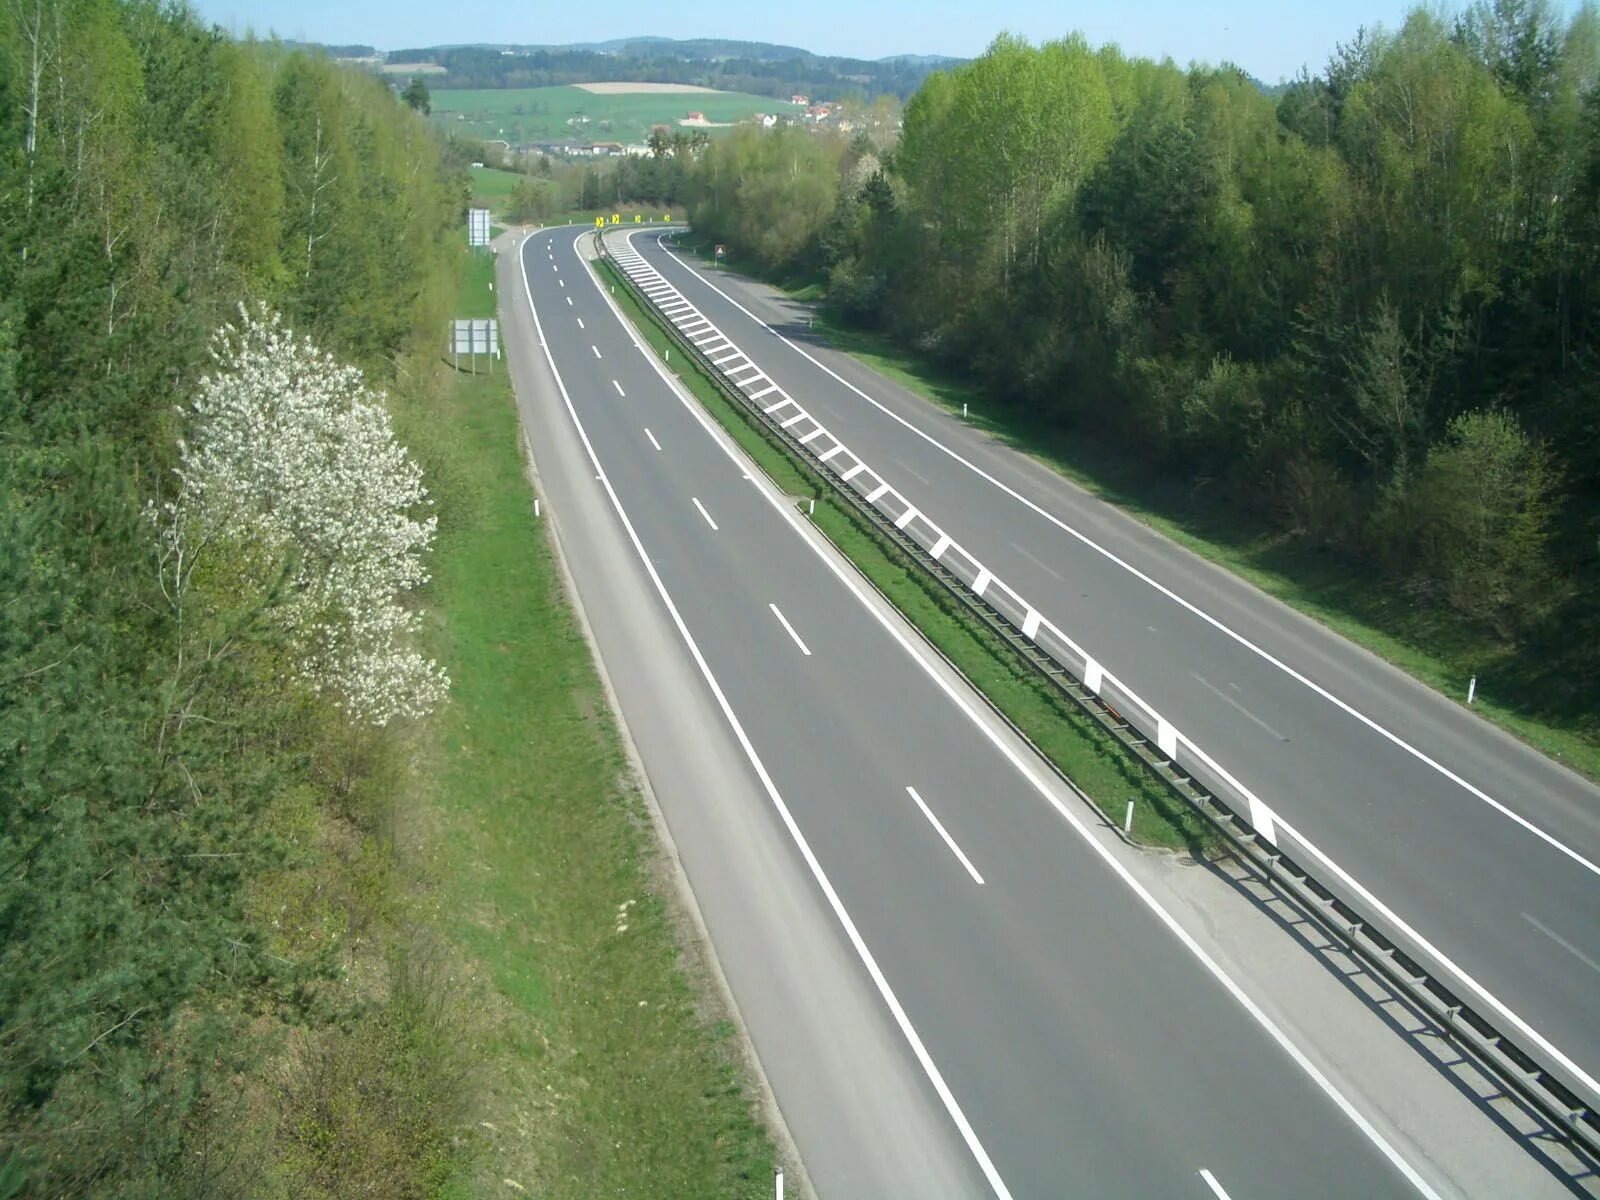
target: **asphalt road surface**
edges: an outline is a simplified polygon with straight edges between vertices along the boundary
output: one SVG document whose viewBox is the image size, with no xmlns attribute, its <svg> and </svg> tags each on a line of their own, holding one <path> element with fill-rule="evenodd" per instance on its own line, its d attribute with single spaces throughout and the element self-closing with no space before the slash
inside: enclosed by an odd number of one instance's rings
<svg viewBox="0 0 1600 1200">
<path fill-rule="evenodd" d="M 809 873 L 856 960 L 842 986 L 874 993 L 921 1077 L 908 1104 L 942 1113 L 948 1145 L 961 1149 L 934 1195 L 1254 1197 L 1430 1194 L 1420 1175 L 1102 845 L 912 643 L 878 615 L 853 578 L 817 548 L 797 512 L 744 473 L 700 411 L 683 401 L 633 342 L 578 255 L 571 228 L 534 233 L 520 248 L 527 292 L 571 428 L 580 440 L 586 501 L 607 502 L 652 578 L 655 604 L 693 655 L 700 677 L 658 703 L 714 706 L 722 719 L 706 738 L 739 743 L 741 781 L 753 774 L 790 843 L 781 869 Z M 848 1071 L 829 1081 L 847 1105 L 857 1081 Z"/>
<path fill-rule="evenodd" d="M 1403 923 L 1417 948 L 1436 950 L 1450 984 L 1564 1061 L 1568 1080 L 1600 1098 L 1600 1023 L 1594 1016 L 1600 969 L 1600 790 L 1310 620 L 1190 554 L 1045 468 L 807 336 L 803 311 L 767 287 L 681 259 L 648 233 L 631 238 L 634 248 L 761 370 L 906 498 L 1157 708 Z"/>
</svg>

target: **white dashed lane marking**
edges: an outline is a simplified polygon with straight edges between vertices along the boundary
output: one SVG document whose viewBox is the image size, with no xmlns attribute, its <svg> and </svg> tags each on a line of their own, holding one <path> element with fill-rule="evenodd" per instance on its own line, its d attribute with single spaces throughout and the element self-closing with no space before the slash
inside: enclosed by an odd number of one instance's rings
<svg viewBox="0 0 1600 1200">
<path fill-rule="evenodd" d="M 769 603 L 769 607 L 797 646 L 805 656 L 811 656 L 811 652 L 790 623 L 775 603 Z"/>
<path fill-rule="evenodd" d="M 984 879 L 925 802 L 914 787 L 908 785 L 906 790 L 933 828 L 977 884 L 984 885 Z"/>
</svg>

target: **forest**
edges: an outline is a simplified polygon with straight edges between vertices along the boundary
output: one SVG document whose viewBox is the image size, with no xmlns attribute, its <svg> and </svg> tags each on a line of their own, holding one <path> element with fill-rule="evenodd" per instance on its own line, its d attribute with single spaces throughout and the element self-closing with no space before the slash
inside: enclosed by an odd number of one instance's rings
<svg viewBox="0 0 1600 1200">
<path fill-rule="evenodd" d="M 679 83 L 784 98 L 798 92 L 816 99 L 835 99 L 844 93 L 909 95 L 935 69 L 954 60 L 902 57 L 874 61 L 815 55 L 797 48 L 749 42 L 647 38 L 590 46 L 518 47 L 518 54 L 502 54 L 499 46 L 442 46 L 391 51 L 387 60 L 397 63 L 435 62 L 447 72 L 432 79 L 434 88 L 526 88 L 615 80 Z"/>
<path fill-rule="evenodd" d="M 442 695 L 443 677 L 419 659 L 361 660 L 385 644 L 334 645 L 362 579 L 403 591 L 423 570 L 412 553 L 432 536 L 416 468 L 393 442 L 373 387 L 402 386 L 425 340 L 432 347 L 455 290 L 463 180 L 421 118 L 379 80 L 283 45 L 232 41 L 179 7 L 146 0 L 23 0 L 0 7 L 0 1157 L 0 1196 L 343 1195 L 338 1157 L 366 1155 L 364 1185 L 397 1197 L 449 1157 L 448 1137 L 431 1110 L 450 1093 L 416 1050 L 436 1034 L 406 1001 L 417 965 L 400 962 L 371 990 L 350 983 L 351 948 L 373 935 L 371 902 L 383 895 L 383 797 L 401 760 L 395 729 Z M 391 1120 L 387 1174 L 361 1146 L 329 1137 L 356 1098 L 339 1081 L 360 1081 L 360 1110 Z M 380 594 L 343 633 L 413 629 L 415 617 Z M 410 707 L 358 689 L 394 669 L 419 672 Z M 289 404 L 294 395 L 320 402 L 343 425 L 315 428 Z M 377 526 L 356 519 L 374 498 L 393 506 Z"/>
<path fill-rule="evenodd" d="M 740 131 L 706 149 L 687 181 L 692 223 L 774 278 L 821 281 L 834 313 L 966 378 L 1033 428 L 1071 435 L 1272 537 L 1314 549 L 1402 607 L 1471 629 L 1530 668 L 1539 705 L 1594 721 L 1600 653 L 1600 18 L 1589 4 L 1563 19 L 1546 0 L 1481 0 L 1452 17 L 1417 8 L 1397 30 L 1359 30 L 1328 62 L 1270 97 L 1238 70 L 1133 59 L 1074 37 L 1037 46 L 1003 35 L 975 62 L 930 76 L 907 104 L 902 135 L 892 147 L 780 129 L 763 136 Z"/>
</svg>

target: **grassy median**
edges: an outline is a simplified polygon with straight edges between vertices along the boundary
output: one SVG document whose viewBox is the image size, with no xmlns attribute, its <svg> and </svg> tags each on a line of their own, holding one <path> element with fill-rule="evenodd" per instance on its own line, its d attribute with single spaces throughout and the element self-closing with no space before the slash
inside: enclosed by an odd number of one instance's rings
<svg viewBox="0 0 1600 1200">
<path fill-rule="evenodd" d="M 440 516 L 430 600 L 430 649 L 452 674 L 452 702 L 418 734 L 410 802 L 425 913 L 461 962 L 466 1019 L 455 1035 L 471 1048 L 473 1112 L 467 1175 L 471 1193 L 576 1198 L 639 1196 L 770 1196 L 773 1148 L 740 1081 L 739 1047 L 702 973 L 681 954 L 679 925 L 659 886 L 660 855 L 590 652 L 567 602 L 547 528 L 535 519 L 510 385 L 502 361 L 493 374 L 459 375 L 440 365 L 441 385 L 397 402 L 397 426 L 428 474 Z M 483 264 L 475 259 L 463 283 L 462 315 L 481 315 L 487 290 Z"/>
<path fill-rule="evenodd" d="M 1148 844 L 1206 853 L 1215 838 L 1207 823 L 1174 797 L 1126 754 L 1115 739 L 1023 662 L 1019 655 L 952 598 L 927 573 L 844 504 L 834 499 L 833 487 L 815 475 L 745 407 L 734 402 L 678 348 L 655 316 L 640 305 L 611 263 L 601 261 L 596 267 L 623 312 L 714 418 L 787 495 L 817 499 L 813 521 L 896 608 L 1052 761 L 1090 797 L 1108 819 L 1121 826 L 1128 802 L 1134 802 L 1133 837 Z"/>
</svg>

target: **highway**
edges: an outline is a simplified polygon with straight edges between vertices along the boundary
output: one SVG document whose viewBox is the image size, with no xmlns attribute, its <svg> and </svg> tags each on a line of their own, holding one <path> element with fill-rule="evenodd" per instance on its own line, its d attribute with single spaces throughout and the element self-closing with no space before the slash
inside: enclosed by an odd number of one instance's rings
<svg viewBox="0 0 1600 1200">
<path fill-rule="evenodd" d="M 666 614 L 701 675 L 664 704 L 716 708 L 722 718 L 705 738 L 740 745 L 739 790 L 754 780 L 768 804 L 763 820 L 788 834 L 787 860 L 773 869 L 807 873 L 856 959 L 851 974 L 877 998 L 919 1080 L 915 1104 L 940 1111 L 962 1159 L 932 1195 L 1256 1197 L 1432 1194 L 1423 1178 L 1256 1003 L 1106 850 L 1075 813 L 910 640 L 868 603 L 859 582 L 820 551 L 795 510 L 749 476 L 703 416 L 670 388 L 650 356 L 638 350 L 579 257 L 571 228 L 532 234 L 520 249 L 526 292 L 564 413 L 587 461 L 562 467 L 589 504 L 605 500 L 655 588 L 656 617 Z M 859 1082 L 846 1074 L 826 1082 L 845 1098 Z"/>
<path fill-rule="evenodd" d="M 1568 1080 L 1600 1097 L 1600 1023 L 1593 1018 L 1600 959 L 1600 790 L 1336 635 L 1180 548 L 1033 461 L 806 336 L 801 310 L 763 286 L 689 264 L 646 233 L 629 239 L 645 260 L 776 386 L 795 400 L 911 503 L 1142 696 L 1280 815 L 1298 840 L 1317 849 L 1358 884 L 1339 888 L 1370 912 L 1374 897 L 1401 923 L 1401 941 L 1438 952 L 1449 984 L 1566 1060 Z"/>
</svg>

